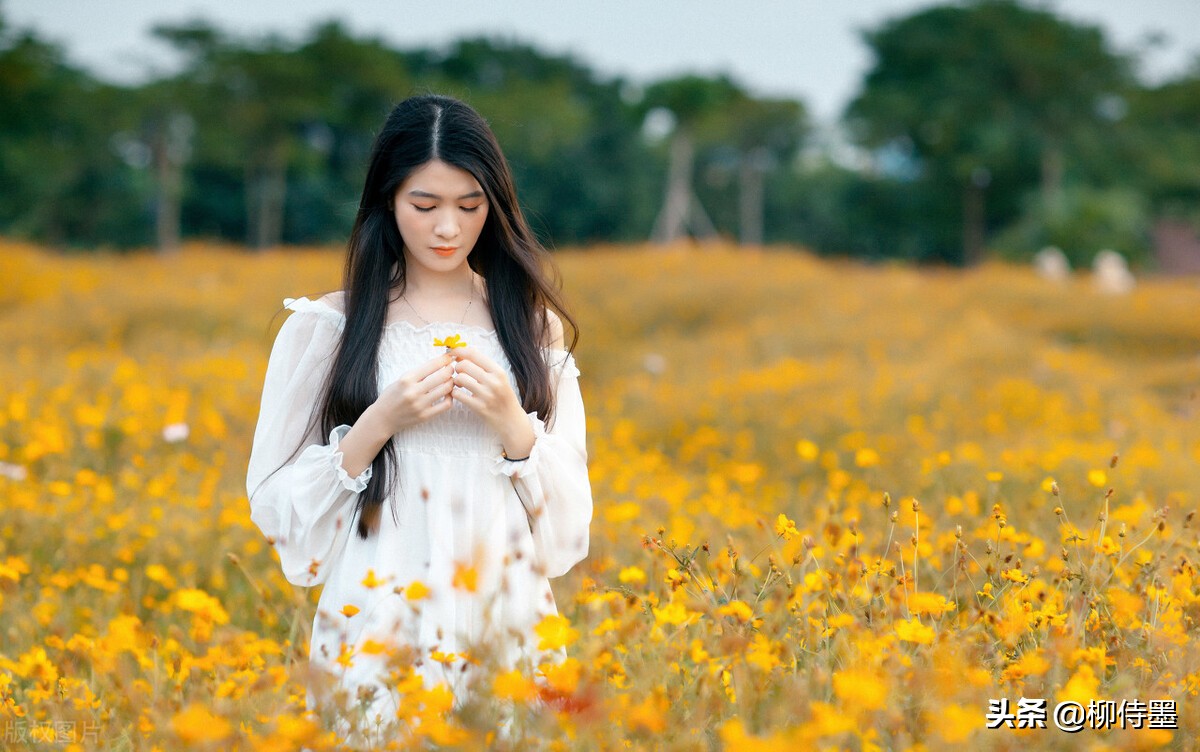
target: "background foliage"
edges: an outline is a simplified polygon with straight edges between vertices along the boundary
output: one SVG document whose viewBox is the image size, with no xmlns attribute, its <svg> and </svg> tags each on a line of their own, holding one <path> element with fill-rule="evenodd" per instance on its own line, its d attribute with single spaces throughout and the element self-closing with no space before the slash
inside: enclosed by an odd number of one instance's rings
<svg viewBox="0 0 1200 752">
<path fill-rule="evenodd" d="M 344 241 L 351 223 L 373 133 L 395 101 L 420 90 L 442 91 L 465 98 L 489 118 L 512 163 L 523 201 L 541 237 L 560 246 L 649 238 L 667 197 L 671 159 L 687 159 L 691 188 L 708 221 L 687 223 L 749 244 L 788 242 L 828 253 L 970 264 L 994 247 L 1023 257 L 1051 242 L 1083 264 L 1102 246 L 1145 260 L 1154 221 L 1165 216 L 1197 222 L 1200 209 L 1200 67 L 1158 86 L 1139 80 L 1135 55 L 1116 52 L 1102 31 L 1011 0 L 977 0 L 935 7 L 883 22 L 863 35 L 875 58 L 844 118 L 834 129 L 810 122 L 802 102 L 763 99 L 727 77 L 687 76 L 640 85 L 599 75 L 582 60 L 550 55 L 522 43 L 482 38 L 464 39 L 442 48 L 397 49 L 328 21 L 298 39 L 241 37 L 200 22 L 155 31 L 184 55 L 181 70 L 136 86 L 112 86 L 69 64 L 63 50 L 0 19 L 0 233 L 69 248 L 156 246 L 168 252 L 189 236 L 264 246 Z M 848 135 L 854 149 L 830 146 Z"/>
</svg>

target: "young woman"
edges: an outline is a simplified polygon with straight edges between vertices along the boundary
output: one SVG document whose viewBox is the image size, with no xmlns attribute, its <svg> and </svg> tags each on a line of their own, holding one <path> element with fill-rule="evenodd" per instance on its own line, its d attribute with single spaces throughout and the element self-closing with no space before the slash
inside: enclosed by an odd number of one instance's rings
<svg viewBox="0 0 1200 752">
<path fill-rule="evenodd" d="M 473 675 L 490 660 L 509 666 L 564 658 L 562 649 L 541 653 L 533 628 L 544 616 L 558 613 L 548 579 L 562 575 L 588 555 L 592 500 L 586 464 L 584 412 L 573 355 L 575 327 L 545 269 L 550 263 L 521 214 L 508 164 L 484 119 L 464 102 L 427 94 L 396 105 L 376 139 L 346 259 L 343 292 L 284 301 L 291 313 L 271 351 L 247 478 L 252 520 L 276 547 L 286 580 L 301 586 L 323 585 L 311 638 L 310 664 L 333 675 L 333 683 L 309 682 L 308 707 L 315 708 L 341 686 L 369 721 L 394 719 L 399 697 L 386 673 L 393 650 L 404 650 L 427 687 L 448 682 L 460 705 Z M 573 333 L 570 349 L 564 346 L 564 320 Z"/>
</svg>

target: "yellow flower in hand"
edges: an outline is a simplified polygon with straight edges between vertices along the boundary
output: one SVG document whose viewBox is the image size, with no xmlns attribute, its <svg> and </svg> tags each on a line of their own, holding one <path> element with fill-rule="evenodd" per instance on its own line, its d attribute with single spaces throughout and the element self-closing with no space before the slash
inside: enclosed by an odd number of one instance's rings
<svg viewBox="0 0 1200 752">
<path fill-rule="evenodd" d="M 433 343 L 436 346 L 444 346 L 451 349 L 466 346 L 466 342 L 462 340 L 459 334 L 448 335 L 445 339 L 435 339 Z"/>
</svg>

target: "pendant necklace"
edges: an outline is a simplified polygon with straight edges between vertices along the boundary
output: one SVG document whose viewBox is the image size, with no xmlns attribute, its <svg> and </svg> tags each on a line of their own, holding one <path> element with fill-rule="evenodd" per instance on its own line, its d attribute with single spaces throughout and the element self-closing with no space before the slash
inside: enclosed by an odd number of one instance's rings
<svg viewBox="0 0 1200 752">
<path fill-rule="evenodd" d="M 427 326 L 433 325 L 420 314 L 408 299 L 406 295 L 402 295 L 401 298 L 421 321 Z M 465 319 L 474 300 L 475 294 L 475 286 L 472 281 L 472 287 L 471 296 L 464 311 L 462 318 L 460 320 L 460 325 L 465 324 Z"/>
</svg>

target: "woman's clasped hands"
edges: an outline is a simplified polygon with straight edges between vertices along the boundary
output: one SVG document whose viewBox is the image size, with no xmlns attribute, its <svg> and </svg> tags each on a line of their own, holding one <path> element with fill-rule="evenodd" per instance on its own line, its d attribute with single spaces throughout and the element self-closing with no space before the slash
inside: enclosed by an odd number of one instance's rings
<svg viewBox="0 0 1200 752">
<path fill-rule="evenodd" d="M 498 435 L 508 456 L 526 457 L 535 440 L 535 435 L 524 410 L 504 371 L 495 361 L 471 347 L 457 347 L 435 357 L 406 373 L 383 389 L 369 410 L 372 418 L 383 423 L 389 435 L 426 421 L 452 408 L 455 400 L 480 416 Z"/>
<path fill-rule="evenodd" d="M 482 353 L 469 346 L 453 349 L 455 372 L 451 378 L 454 385 L 451 396 L 485 420 L 496 432 L 502 435 L 516 423 L 527 423 L 526 415 L 513 389 L 505 372 L 499 365 Z"/>
<path fill-rule="evenodd" d="M 429 360 L 406 373 L 383 389 L 369 409 L 386 425 L 389 435 L 431 419 L 452 407 L 452 402 L 448 398 L 453 388 L 454 360 L 448 352 Z"/>
</svg>

